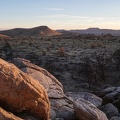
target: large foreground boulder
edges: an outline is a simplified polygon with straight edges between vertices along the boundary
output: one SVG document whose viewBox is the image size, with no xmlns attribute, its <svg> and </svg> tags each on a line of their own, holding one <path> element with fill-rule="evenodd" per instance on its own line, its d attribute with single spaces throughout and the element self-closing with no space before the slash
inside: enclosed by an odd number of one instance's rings
<svg viewBox="0 0 120 120">
<path fill-rule="evenodd" d="M 27 60 L 20 58 L 15 58 L 12 62 L 19 68 L 24 72 L 25 72 L 31 76 L 32 77 L 36 79 L 36 81 L 40 81 L 38 82 L 43 85 L 47 92 L 50 100 L 51 108 L 50 112 L 51 116 L 51 119 L 59 118 L 62 119 L 67 119 L 71 120 L 75 119 L 75 116 L 73 107 L 72 100 L 68 99 L 70 98 L 66 96 L 63 91 L 63 87 L 61 83 L 52 75 L 46 70 L 33 64 L 28 60 Z"/>
<path fill-rule="evenodd" d="M 33 115 L 34 116 L 38 117 L 38 118 L 43 120 L 47 120 L 49 119 L 49 115 L 50 107 L 49 100 L 46 91 L 42 85 L 37 81 L 33 78 L 31 77 L 27 74 L 18 69 L 15 65 L 9 63 L 1 59 L 0 60 L 0 106 L 9 110 L 13 112 L 19 112 L 17 113 L 24 112 L 24 111 Z"/>
<path fill-rule="evenodd" d="M 11 113 L 9 113 L 0 107 L 0 120 L 24 120 L 22 119 L 18 117 L 17 117 Z"/>
<path fill-rule="evenodd" d="M 94 105 L 90 102 L 84 99 L 80 99 L 80 98 L 74 102 L 74 108 L 76 115 L 79 120 L 108 120 L 105 114 L 106 113 L 104 113 L 101 111 Z"/>
</svg>

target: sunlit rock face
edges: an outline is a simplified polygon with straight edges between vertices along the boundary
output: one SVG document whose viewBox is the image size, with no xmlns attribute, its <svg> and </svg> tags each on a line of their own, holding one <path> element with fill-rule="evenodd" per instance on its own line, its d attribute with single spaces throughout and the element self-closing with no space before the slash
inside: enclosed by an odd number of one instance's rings
<svg viewBox="0 0 120 120">
<path fill-rule="evenodd" d="M 33 64 L 28 60 L 27 60 L 20 58 L 15 58 L 12 62 L 19 68 L 23 71 L 28 74 L 32 77 L 35 78 L 36 81 L 40 81 L 38 82 L 43 85 L 46 90 L 47 91 L 50 102 L 51 108 L 50 113 L 51 119 L 59 118 L 72 120 L 76 117 L 75 116 L 73 108 L 73 105 L 69 97 L 66 96 L 63 91 L 63 87 L 61 83 L 51 74 L 46 70 L 38 66 Z"/>
<path fill-rule="evenodd" d="M 19 113 L 22 112 L 26 111 L 27 112 L 38 118 L 45 120 L 47 120 L 49 117 L 50 106 L 49 101 L 46 90 L 44 88 L 40 83 L 33 78 L 31 77 L 27 74 L 18 69 L 15 65 L 9 63 L 1 59 L 0 60 L 0 105 L 6 109 L 7 109 L 11 111 Z"/>
</svg>

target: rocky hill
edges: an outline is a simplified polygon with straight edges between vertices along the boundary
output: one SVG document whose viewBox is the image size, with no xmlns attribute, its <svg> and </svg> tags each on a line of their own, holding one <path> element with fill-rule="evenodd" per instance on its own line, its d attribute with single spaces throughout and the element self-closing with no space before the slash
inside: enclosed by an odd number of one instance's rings
<svg viewBox="0 0 120 120">
<path fill-rule="evenodd" d="M 0 31 L 0 34 L 9 35 L 7 36 L 16 37 L 36 37 L 47 36 L 60 35 L 60 33 L 49 28 L 50 27 L 44 26 L 41 26 L 32 28 L 28 29 L 22 28 L 17 28 L 8 30 Z"/>
</svg>

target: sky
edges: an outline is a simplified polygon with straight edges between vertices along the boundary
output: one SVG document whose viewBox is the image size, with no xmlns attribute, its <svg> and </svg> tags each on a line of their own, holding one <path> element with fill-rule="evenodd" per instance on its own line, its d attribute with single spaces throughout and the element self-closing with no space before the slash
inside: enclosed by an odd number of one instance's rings
<svg viewBox="0 0 120 120">
<path fill-rule="evenodd" d="M 0 30 L 15 28 L 31 28 L 33 27 L 45 25 L 55 30 L 58 29 L 64 29 L 68 30 L 73 29 L 85 29 L 93 27 L 96 27 L 106 29 L 120 29 L 120 0 L 0 0 Z"/>
</svg>

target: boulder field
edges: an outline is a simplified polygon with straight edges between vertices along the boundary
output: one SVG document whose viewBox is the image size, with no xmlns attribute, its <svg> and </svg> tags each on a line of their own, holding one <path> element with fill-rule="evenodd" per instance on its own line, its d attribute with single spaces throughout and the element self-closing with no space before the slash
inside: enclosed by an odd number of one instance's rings
<svg viewBox="0 0 120 120">
<path fill-rule="evenodd" d="M 114 120 L 114 118 L 119 118 L 119 112 L 116 107 L 115 110 L 116 112 L 117 110 L 117 114 L 110 115 L 111 111 L 106 113 L 105 112 L 107 108 L 111 109 L 111 105 L 113 107 L 111 104 L 106 106 L 105 103 L 102 107 L 102 103 L 104 103 L 103 99 L 91 93 L 83 92 L 75 93 L 77 92 L 72 92 L 64 93 L 64 90 L 62 84 L 51 74 L 46 70 L 38 66 L 33 64 L 28 60 L 20 58 L 14 58 L 10 63 L 0 59 L 0 120 L 107 120 L 109 119 Z M 106 91 L 108 91 L 112 92 L 110 90 L 105 91 L 107 90 L 101 92 L 103 98 L 105 98 L 104 96 L 109 93 Z"/>
</svg>

